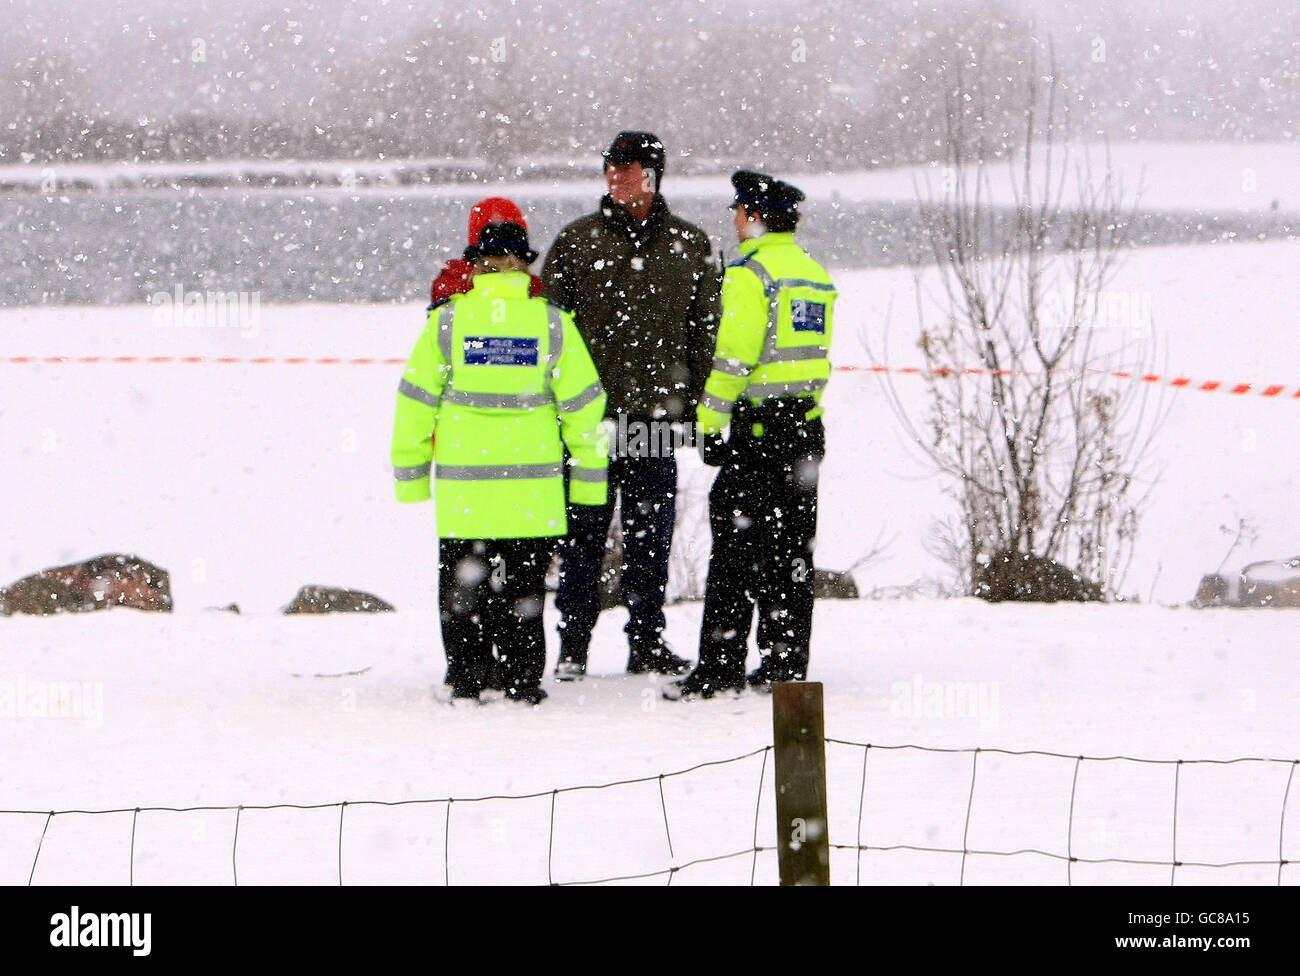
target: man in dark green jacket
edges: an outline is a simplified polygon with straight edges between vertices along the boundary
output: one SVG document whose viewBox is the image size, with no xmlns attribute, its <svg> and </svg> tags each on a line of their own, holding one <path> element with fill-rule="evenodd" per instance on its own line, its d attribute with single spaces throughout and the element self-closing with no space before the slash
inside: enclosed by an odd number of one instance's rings
<svg viewBox="0 0 1300 976">
<path fill-rule="evenodd" d="M 556 677 L 571 681 L 585 674 L 588 646 L 599 612 L 599 575 L 616 496 L 620 498 L 624 553 L 620 592 L 628 610 L 629 672 L 684 673 L 690 663 L 672 654 L 663 640 L 663 610 L 675 513 L 677 470 L 674 448 L 684 441 L 682 425 L 690 425 L 712 365 L 719 310 L 719 276 L 706 232 L 672 214 L 659 191 L 666 158 L 662 144 L 649 132 L 620 132 L 604 155 L 608 192 L 596 212 L 564 227 L 547 255 L 542 274 L 546 298 L 573 311 L 576 325 L 591 354 L 608 397 L 606 419 L 613 422 L 608 503 L 570 514 L 570 536 L 561 551 L 561 574 L 556 604 L 560 612 L 561 654 Z"/>
</svg>

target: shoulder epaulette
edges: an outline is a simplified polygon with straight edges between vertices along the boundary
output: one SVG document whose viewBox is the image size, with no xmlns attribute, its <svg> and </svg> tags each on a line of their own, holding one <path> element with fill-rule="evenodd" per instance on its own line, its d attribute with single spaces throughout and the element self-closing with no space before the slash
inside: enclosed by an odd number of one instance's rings
<svg viewBox="0 0 1300 976">
<path fill-rule="evenodd" d="M 425 312 L 430 312 L 450 302 L 457 295 L 453 295 L 439 300 L 428 305 Z"/>
<path fill-rule="evenodd" d="M 557 309 L 562 312 L 570 315 L 574 315 L 574 310 L 568 307 L 556 302 L 542 296 L 538 296 L 549 305 Z"/>
<path fill-rule="evenodd" d="M 751 254 L 743 257 L 726 265 L 726 268 L 742 267 L 748 264 L 754 256 Z"/>
</svg>

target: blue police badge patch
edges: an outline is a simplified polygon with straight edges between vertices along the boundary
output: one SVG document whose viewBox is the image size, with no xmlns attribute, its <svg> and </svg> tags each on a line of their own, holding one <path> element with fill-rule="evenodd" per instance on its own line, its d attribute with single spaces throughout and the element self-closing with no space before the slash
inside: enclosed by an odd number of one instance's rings
<svg viewBox="0 0 1300 976">
<path fill-rule="evenodd" d="M 825 320 L 826 304 L 799 299 L 794 299 L 791 304 L 792 314 L 792 327 L 795 332 L 811 332 L 825 335 Z"/>
<path fill-rule="evenodd" d="M 539 340 L 535 338 L 493 337 L 467 337 L 463 339 L 464 360 L 467 365 L 537 366 L 539 359 Z"/>
</svg>

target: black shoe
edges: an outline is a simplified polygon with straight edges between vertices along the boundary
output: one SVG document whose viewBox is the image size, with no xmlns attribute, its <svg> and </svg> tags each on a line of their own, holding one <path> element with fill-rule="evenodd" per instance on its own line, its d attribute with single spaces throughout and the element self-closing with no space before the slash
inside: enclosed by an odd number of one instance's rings
<svg viewBox="0 0 1300 976">
<path fill-rule="evenodd" d="M 638 674 L 651 672 L 666 675 L 684 675 L 691 671 L 693 663 L 674 654 L 666 642 L 660 639 L 655 642 L 646 644 L 634 643 L 630 652 L 627 673 Z"/>
<path fill-rule="evenodd" d="M 505 694 L 508 699 L 528 704 L 533 706 L 537 706 L 548 697 L 547 692 L 539 687 L 516 687 L 507 688 Z"/>
<path fill-rule="evenodd" d="M 699 698 L 708 699 L 722 692 L 728 691 L 739 692 L 744 689 L 744 678 L 731 681 L 704 678 L 697 669 L 685 678 L 670 682 L 662 688 L 662 696 L 667 700 L 686 700 Z"/>
<path fill-rule="evenodd" d="M 490 655 L 484 666 L 482 686 L 483 690 L 498 691 L 506 691 L 508 684 L 505 666 L 501 660 L 494 655 Z"/>
<path fill-rule="evenodd" d="M 753 690 L 763 693 L 770 693 L 772 689 L 773 678 L 770 672 L 762 666 L 760 666 L 746 676 L 746 684 Z"/>
<path fill-rule="evenodd" d="M 772 683 L 781 682 L 805 681 L 808 662 L 806 656 L 801 660 L 791 653 L 782 651 L 762 653 L 760 665 L 746 679 L 749 686 L 757 690 L 770 691 Z"/>
<path fill-rule="evenodd" d="M 589 640 L 566 635 L 562 630 L 560 654 L 555 671 L 555 678 L 559 681 L 572 681 L 581 680 L 585 675 L 589 645 Z"/>
<path fill-rule="evenodd" d="M 451 697 L 453 703 L 460 701 L 474 701 L 476 702 L 480 700 L 480 693 L 479 689 L 469 686 L 461 685 L 453 685 Z"/>
<path fill-rule="evenodd" d="M 562 682 L 569 682 L 581 680 L 585 675 L 585 664 L 575 661 L 561 659 L 557 663 L 554 674 L 556 680 Z"/>
</svg>

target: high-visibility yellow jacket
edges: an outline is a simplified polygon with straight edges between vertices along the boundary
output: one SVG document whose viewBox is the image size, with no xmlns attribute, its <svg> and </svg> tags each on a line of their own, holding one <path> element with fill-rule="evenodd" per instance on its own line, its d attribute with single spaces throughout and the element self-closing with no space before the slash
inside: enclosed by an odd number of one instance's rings
<svg viewBox="0 0 1300 976">
<path fill-rule="evenodd" d="M 740 244 L 741 259 L 727 266 L 722 285 L 722 311 L 714 360 L 697 413 L 697 427 L 701 434 L 715 434 L 729 425 L 735 402 L 743 397 L 755 403 L 777 396 L 808 396 L 818 404 L 806 415 L 811 420 L 823 415 L 820 400 L 831 373 L 829 355 L 833 326 L 833 307 L 837 293 L 828 273 L 795 242 L 793 233 L 768 233 Z"/>
<path fill-rule="evenodd" d="M 492 272 L 476 275 L 471 291 L 431 307 L 426 325 L 408 361 L 398 392 L 392 446 L 397 499 L 406 503 L 436 497 L 437 532 L 441 538 L 523 538 L 561 536 L 567 532 L 563 471 L 565 446 L 570 454 L 570 502 L 601 506 L 607 498 L 608 443 L 601 424 L 607 401 L 594 365 L 570 314 L 543 299 L 528 297 L 530 278 L 523 272 Z M 431 468 L 437 492 L 431 492 Z"/>
</svg>

